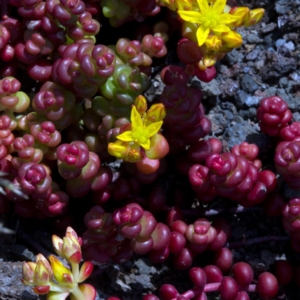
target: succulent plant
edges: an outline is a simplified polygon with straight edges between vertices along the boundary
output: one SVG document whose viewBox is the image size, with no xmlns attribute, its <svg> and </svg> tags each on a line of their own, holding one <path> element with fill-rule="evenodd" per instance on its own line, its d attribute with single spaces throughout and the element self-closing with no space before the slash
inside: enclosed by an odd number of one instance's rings
<svg viewBox="0 0 300 300">
<path fill-rule="evenodd" d="M 71 227 L 68 227 L 64 238 L 62 239 L 57 236 L 53 236 L 52 241 L 55 252 L 62 258 L 66 259 L 70 266 L 70 268 L 64 265 L 56 256 L 52 255 L 49 256 L 48 260 L 41 254 L 37 254 L 36 262 L 27 262 L 23 263 L 23 272 L 22 281 L 24 284 L 32 287 L 34 292 L 41 295 L 47 294 L 47 299 L 64 300 L 70 295 L 71 299 L 78 300 L 86 299 L 88 300 L 92 300 L 96 298 L 96 291 L 92 285 L 83 283 L 91 274 L 93 270 L 93 264 L 90 262 L 84 262 L 80 268 L 80 263 L 82 259 L 81 248 L 82 241 Z"/>
</svg>

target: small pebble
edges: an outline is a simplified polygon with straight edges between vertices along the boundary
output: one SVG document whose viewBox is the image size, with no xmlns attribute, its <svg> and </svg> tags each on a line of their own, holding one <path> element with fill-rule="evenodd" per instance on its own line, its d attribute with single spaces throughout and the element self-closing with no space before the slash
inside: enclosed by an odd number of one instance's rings
<svg viewBox="0 0 300 300">
<path fill-rule="evenodd" d="M 294 51 L 295 50 L 295 46 L 293 42 L 289 41 L 289 42 L 284 44 L 284 47 L 291 51 Z"/>
<path fill-rule="evenodd" d="M 282 39 L 278 39 L 275 43 L 277 49 L 284 45 L 286 42 L 286 40 Z"/>
</svg>

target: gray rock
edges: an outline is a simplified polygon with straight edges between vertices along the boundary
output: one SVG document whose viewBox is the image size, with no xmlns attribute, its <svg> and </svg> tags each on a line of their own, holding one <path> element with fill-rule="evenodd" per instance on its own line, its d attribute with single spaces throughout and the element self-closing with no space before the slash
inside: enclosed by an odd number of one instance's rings
<svg viewBox="0 0 300 300">
<path fill-rule="evenodd" d="M 219 87 L 219 82 L 215 79 L 207 83 L 203 82 L 202 82 L 195 78 L 192 82 L 192 86 L 198 86 L 200 85 L 202 93 L 204 99 L 213 96 L 218 96 L 222 94 L 222 93 Z"/>
<path fill-rule="evenodd" d="M 137 285 L 134 283 L 138 283 L 142 288 L 143 289 L 153 289 L 153 286 L 151 282 L 150 277 L 145 274 L 143 274 L 139 275 L 130 276 L 131 278 L 131 282 L 133 285 Z"/>
<path fill-rule="evenodd" d="M 116 279 L 115 283 L 115 287 L 116 286 L 118 290 L 123 291 L 125 293 L 131 291 L 131 287 L 127 284 L 125 283 L 120 279 Z"/>
<path fill-rule="evenodd" d="M 291 74 L 290 73 L 290 78 L 295 81 L 295 82 L 300 83 L 300 72 L 295 72 Z"/>
<path fill-rule="evenodd" d="M 22 276 L 22 262 L 0 262 L 0 299 L 23 300 L 29 300 L 46 299 L 42 296 L 39 296 L 34 293 L 31 288 L 22 284 L 20 280 Z"/>
<path fill-rule="evenodd" d="M 263 68 L 265 64 L 265 60 L 263 59 L 259 60 L 257 60 L 254 65 L 254 66 L 257 71 L 261 70 L 261 68 Z"/>
<path fill-rule="evenodd" d="M 287 102 L 289 108 L 293 111 L 299 111 L 300 107 L 300 98 L 299 96 L 295 96 L 287 93 L 285 89 L 281 88 L 279 88 L 277 92 L 277 95 L 283 99 Z"/>
<path fill-rule="evenodd" d="M 154 274 L 156 271 L 155 267 L 152 266 L 150 261 L 145 258 L 138 258 L 134 263 L 134 265 L 138 268 L 138 272 L 141 274 Z"/>
<path fill-rule="evenodd" d="M 289 98 L 289 96 L 286 92 L 285 89 L 281 88 L 280 88 L 278 89 L 277 90 L 277 95 L 283 99 L 284 100 L 288 102 Z M 291 107 L 289 106 L 289 108 L 293 108 Z"/>
<path fill-rule="evenodd" d="M 291 51 L 294 51 L 295 50 L 295 46 L 293 42 L 292 41 L 288 41 L 290 42 L 284 44 L 284 47 Z"/>
<path fill-rule="evenodd" d="M 234 50 L 228 53 L 224 59 L 224 61 L 228 63 L 230 65 L 232 65 L 238 62 L 242 61 L 243 57 L 243 55 L 235 49 Z"/>
<path fill-rule="evenodd" d="M 224 132 L 224 128 L 227 126 L 228 122 L 228 121 L 224 114 L 222 113 L 220 113 L 210 112 L 207 116 L 211 122 L 212 126 L 212 131 L 215 135 L 219 135 L 223 133 Z"/>
<path fill-rule="evenodd" d="M 251 75 L 247 74 L 245 74 L 242 79 L 240 85 L 241 83 L 241 88 L 246 91 L 246 92 L 251 93 L 255 92 L 259 87 L 257 83 L 256 83 Z"/>
<path fill-rule="evenodd" d="M 257 46 L 256 48 L 249 52 L 246 56 L 246 60 L 251 61 L 256 60 L 261 54 L 261 52 L 259 48 Z"/>
<path fill-rule="evenodd" d="M 267 82 L 276 82 L 282 77 L 287 74 L 295 71 L 297 67 L 297 62 L 295 58 L 291 57 L 287 57 L 279 54 L 273 51 L 268 51 L 267 54 L 267 58 L 268 62 L 266 64 L 264 68 L 262 68 L 260 73 L 262 77 L 263 80 Z"/>
<path fill-rule="evenodd" d="M 300 122 L 300 113 L 298 112 L 294 112 L 293 115 L 293 121 L 298 122 Z"/>
<path fill-rule="evenodd" d="M 297 41 L 299 38 L 299 34 L 295 32 L 291 32 L 291 33 L 284 34 L 283 38 L 287 41 L 292 41 L 297 42 Z"/>
<path fill-rule="evenodd" d="M 280 78 L 279 82 L 279 86 L 283 88 L 289 87 L 288 86 L 288 82 L 289 84 L 287 77 L 284 77 Z"/>
<path fill-rule="evenodd" d="M 265 93 L 267 97 L 273 96 L 277 94 L 277 88 L 273 86 L 272 86 L 268 88 L 263 92 Z"/>
<path fill-rule="evenodd" d="M 259 104 L 260 98 L 256 96 L 247 96 L 245 100 L 245 104 L 249 107 L 253 106 L 257 106 Z"/>
<path fill-rule="evenodd" d="M 254 107 L 249 107 L 251 108 L 241 110 L 239 111 L 239 115 L 245 119 L 251 119 L 251 120 L 255 118 L 256 116 L 256 108 Z"/>
<path fill-rule="evenodd" d="M 265 33 L 269 33 L 275 30 L 277 26 L 277 24 L 273 22 L 272 22 L 270 23 L 269 23 L 264 26 L 262 26 L 261 31 L 261 32 L 267 34 Z"/>
<path fill-rule="evenodd" d="M 291 12 L 292 6 L 293 5 L 292 1 L 281 0 L 277 0 L 275 4 L 275 10 L 278 14 L 282 15 L 287 14 L 290 12 Z"/>
<path fill-rule="evenodd" d="M 265 36 L 263 42 L 266 48 L 268 48 L 273 47 L 274 43 L 273 42 L 272 34 L 269 34 Z"/>
<path fill-rule="evenodd" d="M 245 121 L 244 121 L 241 117 L 239 121 L 238 118 L 235 120 L 239 122 L 236 122 L 232 121 L 229 126 L 227 126 L 225 130 L 223 135 L 223 139 L 227 140 L 227 144 L 229 148 L 232 148 L 234 145 L 239 144 L 246 140 L 246 139 L 248 135 L 257 133 L 258 128 L 255 128 L 255 126 Z"/>
<path fill-rule="evenodd" d="M 284 45 L 286 42 L 286 40 L 284 39 L 278 39 L 277 41 L 276 39 L 275 45 L 277 49 Z"/>
<path fill-rule="evenodd" d="M 246 97 L 251 96 L 243 90 L 239 90 L 234 96 L 234 98 L 236 105 L 240 108 L 242 108 L 244 106 Z"/>
<path fill-rule="evenodd" d="M 224 98 L 226 97 L 230 97 L 234 96 L 237 91 L 238 89 L 239 91 L 239 86 L 238 82 L 233 80 L 233 79 L 228 78 L 220 85 L 220 89 L 222 93 L 222 97 Z"/>
<path fill-rule="evenodd" d="M 258 44 L 262 42 L 262 41 L 261 37 L 260 39 L 257 33 L 252 33 L 248 35 L 247 38 L 246 38 L 249 43 L 254 44 Z"/>
</svg>

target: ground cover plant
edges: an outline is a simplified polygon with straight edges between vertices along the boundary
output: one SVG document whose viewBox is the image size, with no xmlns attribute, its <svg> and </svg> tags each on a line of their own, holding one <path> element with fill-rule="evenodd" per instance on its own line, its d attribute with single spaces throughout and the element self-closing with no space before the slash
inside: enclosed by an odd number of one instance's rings
<svg viewBox="0 0 300 300">
<path fill-rule="evenodd" d="M 20 265 L 17 280 L 8 284 L 10 276 L 3 276 L 2 299 L 92 299 L 197 300 L 295 299 L 299 296 L 300 208 L 300 121 L 297 102 L 300 98 L 299 47 L 299 32 L 267 34 L 277 28 L 298 28 L 300 10 L 296 0 L 285 7 L 283 2 L 254 1 L 250 3 L 220 0 L 89 0 L 2 0 L 0 27 L 0 165 L 1 177 L 0 211 L 4 225 L 2 254 L 12 253 L 13 243 L 21 241 L 32 255 Z M 19 288 L 17 295 L 11 295 L 5 288 L 14 285 Z M 258 250 L 267 262 L 263 265 L 252 252 Z M 133 273 L 138 269 L 137 275 L 124 275 L 126 269 Z M 254 33 L 259 30 L 264 39 Z"/>
</svg>

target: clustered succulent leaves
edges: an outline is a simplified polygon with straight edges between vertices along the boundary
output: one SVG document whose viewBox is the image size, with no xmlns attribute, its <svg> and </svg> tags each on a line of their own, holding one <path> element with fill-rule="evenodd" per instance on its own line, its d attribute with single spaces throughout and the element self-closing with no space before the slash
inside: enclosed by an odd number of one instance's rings
<svg viewBox="0 0 300 300">
<path fill-rule="evenodd" d="M 12 212 L 23 218 L 51 219 L 62 227 L 71 217 L 72 206 L 79 199 L 84 215 L 76 224 L 87 226 L 82 239 L 68 226 L 64 239 L 53 235 L 54 250 L 69 266 L 52 254 L 47 260 L 41 253 L 37 255 L 36 262 L 24 262 L 22 282 L 32 287 L 36 294 L 47 294 L 48 300 L 64 300 L 69 296 L 75 300 L 91 300 L 96 298 L 96 290 L 91 284 L 83 283 L 93 271 L 93 264 L 88 261 L 82 263 L 83 258 L 102 264 L 112 262 L 121 263 L 131 258 L 134 254 L 147 255 L 153 263 L 163 263 L 169 258 L 177 270 L 188 270 L 192 288 L 181 293 L 172 284 L 164 284 L 156 294 L 143 295 L 143 300 L 184 300 L 189 299 L 206 300 L 208 292 L 219 292 L 222 300 L 250 300 L 248 293 L 257 292 L 261 299 L 271 299 L 277 294 L 279 286 L 290 283 L 294 274 L 300 274 L 300 267 L 293 269 L 287 260 L 277 260 L 273 273 L 264 272 L 257 276 L 247 262 L 234 262 L 230 247 L 231 227 L 226 219 L 212 219 L 196 208 L 212 205 L 216 197 L 226 198 L 244 207 L 252 207 L 263 203 L 265 212 L 270 217 L 281 216 L 284 229 L 290 237 L 293 250 L 300 253 L 300 198 L 286 200 L 276 191 L 281 178 L 293 189 L 300 189 L 300 122 L 292 122 L 292 113 L 284 99 L 274 96 L 262 99 L 257 110 L 257 117 L 261 131 L 273 139 L 275 152 L 273 169 L 264 166 L 257 145 L 245 142 L 225 150 L 221 140 L 209 135 L 213 129 L 211 121 L 205 114 L 205 105 L 200 88 L 189 84 L 192 76 L 203 82 L 210 82 L 216 75 L 215 64 L 229 52 L 242 45 L 243 39 L 237 28 L 257 24 L 263 16 L 264 9 L 232 6 L 224 0 L 3 0 L 1 6 L 0 36 L 0 214 L 8 214 Z M 205 253 L 214 254 L 213 264 L 201 267 L 195 265 L 198 257 Z M 175 45 L 178 61 L 170 65 L 166 54 Z M 125 37 L 128 23 L 138 28 Z M 162 90 L 157 90 L 157 81 L 161 81 Z"/>
</svg>

